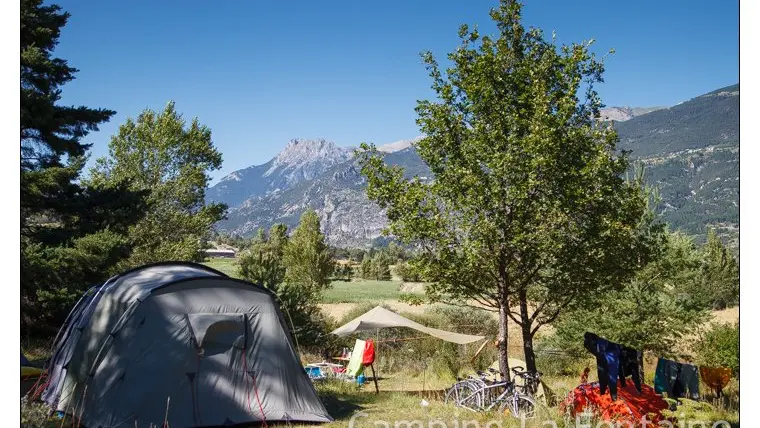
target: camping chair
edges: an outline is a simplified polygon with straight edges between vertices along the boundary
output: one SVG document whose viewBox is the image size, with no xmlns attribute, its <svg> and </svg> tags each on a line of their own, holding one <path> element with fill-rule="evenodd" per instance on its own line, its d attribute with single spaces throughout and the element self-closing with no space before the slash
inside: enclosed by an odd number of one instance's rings
<svg viewBox="0 0 760 428">
<path fill-rule="evenodd" d="M 310 380 L 315 381 L 322 380 L 326 378 L 326 377 L 320 366 L 309 364 L 304 368 Z"/>
<path fill-rule="evenodd" d="M 322 380 L 330 377 L 334 377 L 343 372 L 345 369 L 342 365 L 322 362 L 320 363 L 311 363 L 307 364 L 304 368 L 307 374 L 311 380 Z"/>
</svg>

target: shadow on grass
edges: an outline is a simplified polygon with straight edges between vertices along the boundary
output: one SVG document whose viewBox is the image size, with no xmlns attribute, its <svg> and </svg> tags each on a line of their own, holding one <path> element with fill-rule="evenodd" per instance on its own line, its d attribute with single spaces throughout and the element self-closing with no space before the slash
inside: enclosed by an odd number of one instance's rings
<svg viewBox="0 0 760 428">
<path fill-rule="evenodd" d="M 355 383 L 332 379 L 327 379 L 315 384 L 320 399 L 324 405 L 328 413 L 336 420 L 348 418 L 356 412 L 363 409 L 370 403 L 377 399 L 377 395 L 373 392 L 369 393 L 365 391 L 361 391 Z"/>
<path fill-rule="evenodd" d="M 328 412 L 335 420 L 339 420 L 348 418 L 357 411 L 364 409 L 364 406 L 362 406 L 369 397 L 346 396 L 330 395 L 319 395 Z"/>
</svg>

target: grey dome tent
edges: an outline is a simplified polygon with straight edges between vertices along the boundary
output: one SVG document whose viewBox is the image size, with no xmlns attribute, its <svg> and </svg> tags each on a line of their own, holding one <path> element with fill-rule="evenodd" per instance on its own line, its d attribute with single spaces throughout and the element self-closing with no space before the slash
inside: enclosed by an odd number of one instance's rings
<svg viewBox="0 0 760 428">
<path fill-rule="evenodd" d="M 53 408 L 81 419 L 80 424 L 89 428 L 160 426 L 184 427 L 229 425 L 263 421 L 290 421 L 327 422 L 331 420 L 302 366 L 286 323 L 273 294 L 262 287 L 229 277 L 213 269 L 194 263 L 169 262 L 144 266 L 113 277 L 101 285 L 92 288 L 81 298 L 67 318 L 55 341 L 53 354 L 47 366 L 48 382 L 41 398 Z"/>
</svg>

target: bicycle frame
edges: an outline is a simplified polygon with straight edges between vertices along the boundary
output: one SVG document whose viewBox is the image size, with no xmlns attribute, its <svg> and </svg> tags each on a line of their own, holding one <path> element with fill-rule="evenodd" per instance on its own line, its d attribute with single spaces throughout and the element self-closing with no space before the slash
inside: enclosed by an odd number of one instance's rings
<svg viewBox="0 0 760 428">
<path fill-rule="evenodd" d="M 516 396 L 517 393 L 512 382 L 500 382 L 488 385 L 487 384 L 475 390 L 473 394 L 463 399 L 459 404 L 463 407 L 473 410 L 483 410 L 488 411 L 501 404 L 504 399 L 509 395 Z M 489 399 L 488 395 L 498 388 L 504 388 L 504 391 L 494 398 Z M 473 400 L 477 400 L 474 404 L 474 408 L 466 403 L 472 403 Z M 489 403 L 487 406 L 484 404 Z"/>
<path fill-rule="evenodd" d="M 486 380 L 485 373 L 479 371 L 477 376 L 469 376 L 464 379 L 460 379 L 447 391 L 447 402 L 450 396 L 457 406 L 476 412 L 481 411 L 490 411 L 498 407 L 500 411 L 508 410 L 517 417 L 522 407 L 520 402 L 526 400 L 534 407 L 535 403 L 532 397 L 540 384 L 540 372 L 513 371 L 514 375 L 523 379 L 523 385 L 518 385 L 513 381 L 501 381 L 491 382 Z M 501 387 L 504 391 L 497 392 Z"/>
</svg>

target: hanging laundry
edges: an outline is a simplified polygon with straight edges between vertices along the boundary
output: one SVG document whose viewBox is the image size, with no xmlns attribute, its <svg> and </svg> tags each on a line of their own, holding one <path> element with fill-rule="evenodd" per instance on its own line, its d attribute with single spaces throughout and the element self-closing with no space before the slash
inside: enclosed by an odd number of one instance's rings
<svg viewBox="0 0 760 428">
<path fill-rule="evenodd" d="M 699 399 L 699 379 L 697 367 L 691 364 L 681 363 L 659 357 L 655 375 L 655 391 L 660 394 L 667 393 L 669 398 L 679 398 L 684 396 L 695 400 Z"/>
<path fill-rule="evenodd" d="M 596 357 L 597 363 L 597 369 L 601 394 L 604 395 L 609 387 L 610 395 L 613 400 L 617 400 L 617 388 L 620 359 L 620 345 L 609 341 L 587 331 L 584 335 L 584 347 Z"/>
<path fill-rule="evenodd" d="M 373 339 L 368 339 L 365 344 L 365 347 L 362 361 L 362 365 L 366 366 L 373 364 L 375 357 L 375 348 Z"/>
<path fill-rule="evenodd" d="M 656 368 L 654 380 L 655 392 L 659 394 L 667 393 L 670 397 L 672 394 L 672 385 L 674 384 L 677 377 L 677 372 L 675 366 L 669 363 L 669 361 L 659 357 Z"/>
<path fill-rule="evenodd" d="M 688 393 L 687 398 L 694 400 L 700 400 L 699 385 L 699 372 L 697 366 L 690 364 L 682 363 L 679 381 L 682 386 L 684 394 L 688 387 Z"/>
<path fill-rule="evenodd" d="M 641 385 L 642 379 L 639 362 L 640 352 L 628 346 L 620 345 L 620 363 L 618 376 L 622 385 L 626 387 L 626 377 L 631 376 L 637 391 L 642 392 L 642 389 Z"/>
<path fill-rule="evenodd" d="M 723 388 L 727 385 L 731 378 L 732 373 L 730 369 L 726 368 L 717 368 L 701 366 L 699 368 L 701 380 L 714 391 L 716 392 L 717 398 L 721 396 Z"/>
<path fill-rule="evenodd" d="M 355 377 L 362 373 L 364 367 L 362 363 L 365 350 L 365 341 L 363 340 L 356 339 L 354 348 L 347 366 L 345 373 Z"/>
</svg>

